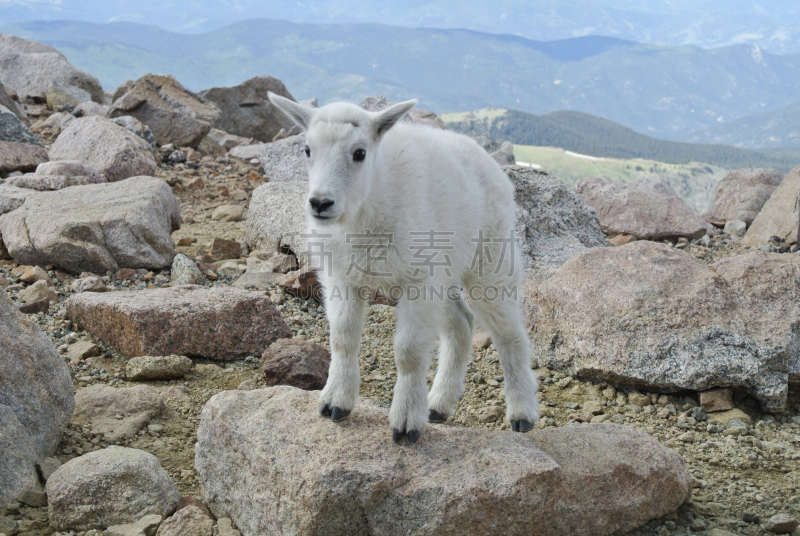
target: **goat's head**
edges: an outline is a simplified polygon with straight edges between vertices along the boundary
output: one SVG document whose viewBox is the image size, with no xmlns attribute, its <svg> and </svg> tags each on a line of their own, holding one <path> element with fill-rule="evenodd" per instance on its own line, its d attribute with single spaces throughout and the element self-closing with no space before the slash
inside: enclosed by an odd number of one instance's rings
<svg viewBox="0 0 800 536">
<path fill-rule="evenodd" d="M 369 112 L 349 103 L 333 103 L 319 109 L 310 108 L 269 92 L 268 100 L 306 131 L 306 142 L 305 153 L 308 160 L 309 174 L 309 193 L 306 204 L 306 212 L 320 224 L 332 224 L 357 212 L 369 194 L 376 157 L 382 136 L 408 111 L 415 106 L 416 100 L 402 102 L 376 113 Z"/>
</svg>

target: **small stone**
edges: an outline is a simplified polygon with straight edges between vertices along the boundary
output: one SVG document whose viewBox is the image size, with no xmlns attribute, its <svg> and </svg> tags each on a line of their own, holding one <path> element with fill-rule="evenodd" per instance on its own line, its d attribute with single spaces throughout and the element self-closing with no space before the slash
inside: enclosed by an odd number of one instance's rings
<svg viewBox="0 0 800 536">
<path fill-rule="evenodd" d="M 238 241 L 220 238 L 215 238 L 212 243 L 209 249 L 209 255 L 216 260 L 237 259 L 242 256 L 242 248 Z"/>
<path fill-rule="evenodd" d="M 491 343 L 491 338 L 488 334 L 481 330 L 476 329 L 473 336 L 472 347 L 477 350 L 480 349 L 485 349 L 489 347 Z"/>
<path fill-rule="evenodd" d="M 764 528 L 768 531 L 778 534 L 788 534 L 793 532 L 798 526 L 798 521 L 788 514 L 780 513 L 771 517 L 766 523 Z"/>
<path fill-rule="evenodd" d="M 234 222 L 242 221 L 244 214 L 244 207 L 239 205 L 221 205 L 214 210 L 211 217 L 212 221 Z"/>
<path fill-rule="evenodd" d="M 133 381 L 160 380 L 167 380 L 180 378 L 190 371 L 194 365 L 191 359 L 187 357 L 178 355 L 170 355 L 168 356 L 142 356 L 129 359 L 126 365 L 126 376 L 128 380 Z"/>
<path fill-rule="evenodd" d="M 578 409 L 580 406 L 581 405 L 575 402 L 568 402 L 564 404 L 564 407 L 568 409 Z"/>
<path fill-rule="evenodd" d="M 47 297 L 43 297 L 24 304 L 19 307 L 20 312 L 27 314 L 48 313 L 50 306 L 50 301 Z M 4 281 L 4 278 L 0 278 Z"/>
<path fill-rule="evenodd" d="M 74 293 L 91 292 L 106 292 L 108 289 L 101 278 L 96 276 L 86 276 L 88 277 L 79 278 L 72 282 L 71 288 Z"/>
<path fill-rule="evenodd" d="M 747 226 L 746 222 L 739 220 L 733 220 L 726 222 L 724 228 L 724 233 L 741 238 L 746 234 Z"/>
<path fill-rule="evenodd" d="M 699 394 L 700 404 L 706 412 L 710 413 L 729 410 L 734 408 L 732 400 L 733 390 L 729 388 L 718 388 L 702 392 Z"/>
<path fill-rule="evenodd" d="M 237 278 L 245 272 L 246 268 L 236 262 L 232 261 L 229 261 L 222 264 L 217 270 L 217 272 L 220 276 L 233 278 Z"/>
<path fill-rule="evenodd" d="M 60 461 L 53 457 L 48 457 L 36 463 L 36 466 L 43 480 L 46 482 L 53 473 L 62 465 Z"/>
<path fill-rule="evenodd" d="M 709 421 L 714 424 L 719 424 L 723 426 L 727 426 L 731 420 L 738 420 L 748 425 L 752 425 L 752 418 L 740 409 L 734 409 L 724 412 L 715 413 L 708 416 Z"/>
<path fill-rule="evenodd" d="M 691 410 L 689 415 L 697 421 L 702 422 L 706 421 L 708 417 L 706 411 L 701 407 L 696 407 Z"/>
<path fill-rule="evenodd" d="M 736 534 L 729 531 L 718 528 L 714 528 L 709 531 L 708 532 L 708 536 L 737 536 Z"/>
<path fill-rule="evenodd" d="M 628 403 L 631 404 L 642 407 L 649 405 L 651 402 L 649 396 L 644 395 L 636 391 L 631 391 L 628 395 Z"/>
<path fill-rule="evenodd" d="M 102 536 L 154 536 L 163 519 L 162 515 L 154 514 L 149 514 L 134 523 L 128 524 L 110 526 Z"/>
<path fill-rule="evenodd" d="M 100 348 L 95 344 L 89 341 L 78 341 L 68 346 L 64 355 L 73 363 L 76 363 L 84 359 L 101 355 L 100 354 Z"/>
<path fill-rule="evenodd" d="M 49 284 L 46 281 L 40 280 L 34 283 L 25 289 L 20 291 L 18 295 L 20 300 L 26 303 L 32 302 L 46 297 L 52 304 L 58 302 L 58 295 L 51 289 Z"/>
<path fill-rule="evenodd" d="M 179 239 L 175 246 L 177 246 L 181 247 L 190 246 L 197 242 L 197 238 L 188 237 L 184 237 Z"/>
<path fill-rule="evenodd" d="M 611 387 L 604 389 L 602 392 L 603 397 L 607 400 L 614 400 L 616 397 L 616 390 L 612 387 Z"/>
<path fill-rule="evenodd" d="M 27 284 L 31 284 L 41 280 L 46 282 L 48 285 L 52 286 L 53 282 L 45 270 L 39 266 L 34 266 L 25 271 L 19 278 L 20 281 Z"/>
<path fill-rule="evenodd" d="M 328 351 L 313 343 L 305 341 L 292 339 L 279 339 L 270 345 L 264 352 L 262 357 L 264 375 L 267 385 L 289 385 L 307 390 L 322 389 L 327 381 L 328 368 L 330 364 L 330 355 Z"/>
<path fill-rule="evenodd" d="M 745 435 L 750 432 L 750 427 L 745 423 L 737 419 L 733 419 L 728 423 L 726 427 L 723 431 L 723 435 L 730 436 L 736 436 Z"/>
<path fill-rule="evenodd" d="M 202 285 L 205 281 L 205 277 L 201 271 L 194 262 L 185 255 L 181 254 L 176 254 L 173 260 L 170 277 L 172 283 L 179 285 L 195 284 Z"/>
<path fill-rule="evenodd" d="M 213 532 L 214 522 L 213 518 L 204 510 L 194 505 L 189 505 L 177 511 L 174 515 L 163 522 L 156 533 L 156 536 L 212 536 Z"/>
<path fill-rule="evenodd" d="M 18 495 L 17 502 L 21 503 L 34 508 L 38 508 L 47 506 L 47 496 L 44 492 L 35 490 L 25 490 Z"/>
</svg>

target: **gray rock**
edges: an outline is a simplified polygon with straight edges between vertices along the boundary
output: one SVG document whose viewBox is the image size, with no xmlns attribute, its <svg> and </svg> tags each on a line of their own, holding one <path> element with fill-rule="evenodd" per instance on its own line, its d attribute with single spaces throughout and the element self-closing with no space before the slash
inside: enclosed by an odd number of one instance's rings
<svg viewBox="0 0 800 536">
<path fill-rule="evenodd" d="M 215 523 L 212 517 L 202 509 L 194 505 L 189 505 L 177 511 L 174 515 L 163 522 L 157 531 L 156 536 L 212 536 Z"/>
<path fill-rule="evenodd" d="M 258 157 L 264 149 L 266 144 L 260 143 L 262 144 L 244 145 L 240 145 L 232 148 L 228 153 L 229 156 L 245 160 L 250 160 Z"/>
<path fill-rule="evenodd" d="M 112 118 L 111 121 L 116 124 L 132 132 L 145 141 L 151 148 L 154 153 L 157 151 L 156 141 L 151 129 L 146 125 L 134 117 L 126 115 Z"/>
<path fill-rule="evenodd" d="M 105 117 L 109 109 L 109 106 L 89 100 L 80 103 L 73 111 L 74 116 L 78 117 L 95 115 Z"/>
<path fill-rule="evenodd" d="M 159 145 L 174 144 L 179 147 L 187 146 L 194 147 L 207 135 L 215 121 L 220 117 L 220 110 L 211 102 L 199 97 L 185 88 L 172 75 L 158 75 L 148 74 L 133 82 L 124 94 L 114 101 L 108 113 L 108 117 L 133 116 L 149 127 Z"/>
<path fill-rule="evenodd" d="M 318 393 L 282 386 L 260 390 L 223 392 L 211 398 L 202 412 L 195 455 L 195 465 L 205 501 L 217 518 L 230 517 L 245 536 L 268 534 L 409 534 L 510 535 L 535 533 L 542 536 L 576 534 L 591 536 L 623 533 L 677 509 L 689 495 L 693 481 L 679 456 L 647 435 L 630 428 L 607 424 L 572 426 L 520 434 L 447 425 L 429 425 L 416 446 L 392 444 L 386 410 L 363 398 L 349 419 L 337 424 L 318 417 Z"/>
<path fill-rule="evenodd" d="M 62 464 L 57 458 L 52 457 L 48 457 L 43 459 L 36 463 L 36 467 L 38 470 L 42 480 L 46 482 L 50 477 Z"/>
<path fill-rule="evenodd" d="M 280 385 L 288 385 L 307 390 L 318 390 L 324 387 L 328 377 L 328 369 L 330 365 L 330 353 L 324 348 L 311 342 L 291 339 L 280 339 L 269 346 L 262 355 L 264 377 L 267 385 L 271 386 Z"/>
<path fill-rule="evenodd" d="M 91 427 L 95 433 L 104 434 L 106 443 L 115 443 L 121 440 L 133 438 L 137 432 L 147 425 L 153 418 L 162 414 L 165 406 L 162 398 L 151 386 L 139 385 L 128 388 L 116 388 L 102 384 L 96 384 L 79 390 L 76 395 L 73 422 Z"/>
<path fill-rule="evenodd" d="M 51 289 L 49 284 L 45 281 L 39 280 L 18 293 L 18 299 L 25 303 L 29 303 L 46 297 L 51 303 L 56 303 L 58 300 L 58 295 Z"/>
<path fill-rule="evenodd" d="M 757 169 L 742 169 L 731 172 L 716 185 L 714 200 L 702 216 L 708 222 L 719 227 L 726 226 L 726 223 L 736 219 L 742 221 L 747 225 L 751 224 L 765 203 L 784 178 L 784 174 L 777 170 L 771 169 L 755 168 Z"/>
<path fill-rule="evenodd" d="M 67 106 L 71 109 L 75 108 L 81 103 L 91 99 L 91 93 L 78 87 L 66 84 L 59 80 L 53 80 L 47 91 L 46 96 L 47 104 L 48 108 L 53 109 L 57 106 Z"/>
<path fill-rule="evenodd" d="M 9 253 L 21 264 L 42 265 L 52 264 L 74 272 L 89 271 L 100 273 L 126 268 L 160 269 L 171 264 L 174 253 L 174 242 L 169 234 L 180 227 L 180 209 L 172 190 L 163 180 L 151 177 L 134 177 L 120 182 L 72 187 L 52 192 L 38 192 L 28 196 L 21 207 L 0 217 L 0 230 Z"/>
<path fill-rule="evenodd" d="M 140 137 L 113 122 L 97 116 L 89 116 L 72 120 L 58 137 L 49 151 L 50 160 L 77 160 L 101 173 L 110 183 L 141 175 L 154 175 L 156 168 L 156 163 L 150 146 Z"/>
<path fill-rule="evenodd" d="M 66 303 L 68 318 L 78 322 L 89 332 L 115 346 L 128 356 L 156 355 L 183 355 L 225 360 L 241 359 L 249 355 L 259 355 L 275 340 L 292 336 L 290 330 L 265 294 L 247 292 L 238 288 L 219 287 L 207 289 L 199 286 L 188 285 L 132 292 L 86 293 L 73 296 Z M 126 330 L 120 330 L 119 325 L 126 325 Z"/>
<path fill-rule="evenodd" d="M 149 514 L 134 523 L 110 526 L 105 532 L 103 536 L 155 536 L 156 532 L 163 521 L 163 516 L 156 514 Z"/>
<path fill-rule="evenodd" d="M 252 138 L 262 142 L 270 142 L 281 128 L 290 129 L 295 125 L 287 116 L 273 106 L 267 98 L 267 93 L 271 92 L 292 100 L 295 100 L 280 80 L 266 75 L 261 75 L 249 79 L 234 87 L 218 87 L 199 92 L 200 96 L 216 104 L 221 112 L 213 127 L 241 137 Z"/>
<path fill-rule="evenodd" d="M 308 190 L 308 181 L 290 182 L 275 182 L 271 181 L 256 188 L 253 192 L 249 207 L 245 240 L 251 251 L 277 252 L 289 248 L 300 260 L 301 265 L 306 263 L 308 250 L 304 236 L 306 217 L 304 208 Z"/>
<path fill-rule="evenodd" d="M 244 216 L 244 207 L 240 205 L 221 205 L 214 210 L 211 217 L 212 221 L 236 222 L 242 220 Z"/>
<path fill-rule="evenodd" d="M 21 120 L 13 111 L 0 104 L 0 141 L 34 144 L 34 145 L 43 146 L 41 141 Z"/>
<path fill-rule="evenodd" d="M 754 247 L 759 247 L 764 245 L 774 236 L 784 239 L 787 246 L 799 242 L 798 235 L 800 231 L 800 166 L 790 171 L 765 203 L 749 228 L 742 241 L 742 245 Z"/>
<path fill-rule="evenodd" d="M 779 534 L 788 534 L 793 532 L 797 528 L 800 523 L 791 515 L 784 513 L 780 513 L 771 517 L 766 523 L 764 527 L 767 531 Z"/>
<path fill-rule="evenodd" d="M 255 139 L 247 137 L 237 136 L 216 128 L 212 128 L 209 132 L 206 138 L 207 140 L 211 140 L 220 146 L 224 150 L 228 151 L 237 146 L 244 145 L 252 145 L 256 143 Z"/>
<path fill-rule="evenodd" d="M 180 498 L 180 493 L 155 456 L 141 450 L 113 446 L 70 460 L 55 472 L 48 481 L 46 487 L 50 525 L 58 531 L 104 529 L 110 526 L 135 522 L 150 514 L 166 517 L 174 511 Z"/>
<path fill-rule="evenodd" d="M 305 140 L 305 135 L 298 135 L 288 137 L 278 141 L 264 145 L 257 156 L 263 167 L 266 175 L 271 183 L 303 181 L 307 182 L 308 178 L 307 158 L 304 152 Z"/>
<path fill-rule="evenodd" d="M 501 166 L 510 165 L 516 165 L 516 161 L 514 157 L 513 150 L 513 144 L 505 140 L 501 145 L 499 149 L 490 153 L 490 156 L 498 162 Z"/>
<path fill-rule="evenodd" d="M 800 257 L 756 252 L 720 261 L 708 267 L 686 253 L 664 244 L 640 241 L 617 247 L 589 249 L 570 259 L 530 296 L 532 338 L 538 350 L 540 364 L 584 378 L 661 392 L 685 390 L 703 391 L 713 387 L 737 387 L 747 390 L 769 411 L 781 410 L 786 404 L 788 374 L 799 364 L 795 342 L 800 326 L 792 320 L 800 317 L 800 289 L 788 282 L 800 279 Z"/>
<path fill-rule="evenodd" d="M 3 106 L 13 113 L 28 126 L 29 121 L 25 112 L 21 105 L 15 101 L 9 96 L 1 82 L 0 83 L 0 106 Z"/>
<path fill-rule="evenodd" d="M 90 292 L 106 292 L 108 289 L 101 278 L 97 276 L 88 276 L 86 277 L 78 278 L 73 281 L 70 286 L 71 290 L 75 293 Z"/>
<path fill-rule="evenodd" d="M 10 178 L 6 180 L 6 184 L 12 186 L 40 191 L 48 191 L 59 190 L 73 186 L 80 186 L 90 184 L 104 183 L 108 181 L 101 175 L 99 180 L 86 176 L 69 176 L 30 174 L 24 175 Z"/>
<path fill-rule="evenodd" d="M 94 168 L 84 164 L 77 160 L 60 160 L 58 161 L 52 161 L 40 164 L 36 170 L 36 175 L 53 176 L 80 177 L 86 177 L 89 183 L 99 183 L 106 182 L 105 177 Z"/>
<path fill-rule="evenodd" d="M 746 232 L 747 226 L 746 222 L 741 220 L 736 219 L 728 221 L 724 224 L 724 232 L 729 235 L 738 237 L 740 238 L 744 236 Z"/>
<path fill-rule="evenodd" d="M 683 238 L 694 239 L 713 232 L 713 228 L 695 213 L 667 184 L 660 180 L 647 178 L 625 183 L 612 181 L 604 178 L 586 178 L 580 180 L 575 187 L 584 202 L 598 212 L 603 232 L 608 235 L 632 235 L 641 240 L 656 240 Z"/>
<path fill-rule="evenodd" d="M 32 193 L 28 190 L 10 186 L 4 183 L 0 185 L 0 216 L 17 208 L 23 204 L 25 199 Z"/>
<path fill-rule="evenodd" d="M 52 47 L 8 34 L 0 34 L 0 78 L 6 89 L 16 91 L 21 99 L 30 96 L 45 96 L 54 81 L 66 86 L 72 86 L 88 92 L 92 101 L 103 103 L 103 90 L 97 78 L 71 65 L 64 56 Z"/>
<path fill-rule="evenodd" d="M 16 415 L 9 406 L 0 403 L 0 501 L 15 501 L 21 492 L 30 489 L 41 489 L 35 465 L 37 455 L 35 446 L 27 430 L 19 421 Z"/>
<path fill-rule="evenodd" d="M 44 147 L 27 143 L 0 141 L 0 173 L 8 173 L 17 171 L 26 172 L 35 170 L 38 165 L 48 160 L 48 154 Z"/>
<path fill-rule="evenodd" d="M 430 127 L 444 129 L 444 122 L 433 112 L 418 108 L 414 108 L 401 118 L 401 121 L 425 125 Z M 375 95 L 364 99 L 358 106 L 370 112 L 377 112 L 402 101 L 387 101 L 383 95 Z"/>
<path fill-rule="evenodd" d="M 267 290 L 275 285 L 283 274 L 278 273 L 259 272 L 261 273 L 246 273 L 239 277 L 233 284 L 234 287 L 249 290 Z"/>
<path fill-rule="evenodd" d="M 10 408 L 26 431 L 33 445 L 33 463 L 51 455 L 55 450 L 68 423 L 74 409 L 74 397 L 69 370 L 48 336 L 44 334 L 38 326 L 19 312 L 4 291 L 0 289 L 0 348 L 4 348 L 0 355 L 0 405 Z"/>
<path fill-rule="evenodd" d="M 172 283 L 179 285 L 185 285 L 190 284 L 201 285 L 205 283 L 206 278 L 197 266 L 195 262 L 182 254 L 176 254 L 173 260 L 170 277 Z"/>
<path fill-rule="evenodd" d="M 126 376 L 129 381 L 160 380 L 167 380 L 181 378 L 192 369 L 194 365 L 191 359 L 185 356 L 173 355 L 167 356 L 140 356 L 129 359 L 126 364 Z"/>
</svg>

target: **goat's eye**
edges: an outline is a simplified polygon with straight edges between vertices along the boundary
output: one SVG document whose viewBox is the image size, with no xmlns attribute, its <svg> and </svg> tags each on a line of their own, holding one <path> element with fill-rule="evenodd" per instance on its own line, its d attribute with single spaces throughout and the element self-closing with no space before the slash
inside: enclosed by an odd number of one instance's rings
<svg viewBox="0 0 800 536">
<path fill-rule="evenodd" d="M 357 149 L 353 154 L 353 160 L 357 162 L 360 162 L 364 160 L 366 156 L 366 153 L 364 149 Z"/>
<path fill-rule="evenodd" d="M 307 157 L 310 157 L 311 151 L 309 147 L 307 146 L 306 145 L 304 149 Z"/>
</svg>

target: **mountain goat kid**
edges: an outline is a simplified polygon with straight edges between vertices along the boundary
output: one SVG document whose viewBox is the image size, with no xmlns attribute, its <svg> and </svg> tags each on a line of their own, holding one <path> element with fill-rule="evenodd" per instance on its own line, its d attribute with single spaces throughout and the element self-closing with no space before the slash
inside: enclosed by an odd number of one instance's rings
<svg viewBox="0 0 800 536">
<path fill-rule="evenodd" d="M 442 422 L 451 417 L 462 394 L 471 347 L 474 319 L 467 296 L 498 350 L 504 374 L 507 417 L 514 431 L 529 432 L 538 418 L 537 381 L 531 368 L 529 343 L 516 295 L 522 274 L 514 237 L 515 216 L 514 187 L 501 168 L 481 147 L 463 135 L 397 121 L 417 103 L 412 99 L 373 114 L 349 103 L 333 103 L 316 110 L 270 93 L 269 100 L 306 131 L 309 183 L 307 204 L 309 251 L 316 250 L 323 261 L 318 274 L 325 289 L 325 306 L 329 320 L 332 357 L 327 384 L 321 393 L 321 413 L 336 422 L 348 416 L 356 404 L 360 385 L 359 350 L 367 306 L 373 289 L 397 301 L 397 331 L 393 345 L 398 376 L 389 416 L 395 442 L 406 436 L 411 444 L 418 440 L 426 422 Z M 436 341 L 440 340 L 438 371 L 428 394 L 426 378 Z"/>
</svg>

